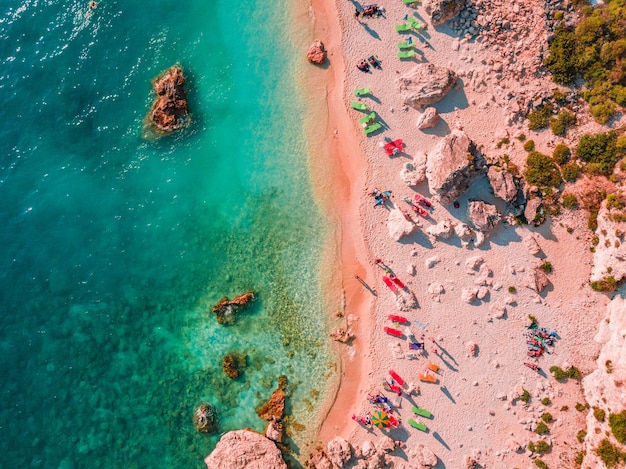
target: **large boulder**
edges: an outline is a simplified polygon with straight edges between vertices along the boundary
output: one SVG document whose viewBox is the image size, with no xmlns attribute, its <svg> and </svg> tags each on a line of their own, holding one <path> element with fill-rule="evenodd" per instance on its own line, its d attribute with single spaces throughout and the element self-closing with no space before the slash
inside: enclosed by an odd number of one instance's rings
<svg viewBox="0 0 626 469">
<path fill-rule="evenodd" d="M 309 48 L 306 54 L 306 58 L 313 64 L 321 65 L 325 63 L 326 57 L 326 52 L 323 44 L 321 40 L 317 39 L 313 43 Z"/>
<path fill-rule="evenodd" d="M 536 196 L 529 199 L 524 210 L 524 215 L 528 223 L 533 226 L 538 226 L 542 224 L 545 220 L 547 213 L 543 203 L 543 198 Z"/>
<path fill-rule="evenodd" d="M 406 162 L 400 173 L 400 178 L 410 187 L 415 186 L 426 180 L 426 171 L 427 155 L 421 150 L 416 151 L 412 162 Z"/>
<path fill-rule="evenodd" d="M 468 212 L 467 214 L 475 229 L 488 235 L 496 228 L 500 221 L 501 217 L 497 209 L 494 205 L 488 204 L 482 201 L 473 201 L 468 204 Z"/>
<path fill-rule="evenodd" d="M 590 281 L 601 281 L 608 277 L 612 277 L 618 283 L 626 279 L 626 244 L 625 240 L 626 224 L 621 219 L 621 215 L 623 211 L 615 208 L 607 208 L 604 203 L 598 214 L 598 227 L 596 231 L 600 241 L 596 247 L 593 257 L 593 264 Z"/>
<path fill-rule="evenodd" d="M 439 143 L 433 152 L 428 155 L 426 174 L 431 191 L 439 196 L 442 204 L 447 205 L 451 203 L 464 191 L 468 188 L 472 180 L 486 171 L 486 162 L 484 157 L 478 150 L 474 142 L 470 140 L 464 132 L 459 130 L 454 130 L 443 139 Z"/>
<path fill-rule="evenodd" d="M 526 276 L 524 285 L 528 288 L 537 292 L 537 293 L 541 293 L 550 283 L 548 278 L 544 271 L 539 266 L 528 271 Z"/>
<path fill-rule="evenodd" d="M 429 448 L 421 444 L 408 450 L 408 455 L 412 465 L 411 467 L 420 468 L 428 468 L 437 466 L 438 462 L 438 458 L 434 452 Z"/>
<path fill-rule="evenodd" d="M 341 468 L 351 459 L 352 455 L 352 448 L 349 442 L 343 438 L 338 436 L 332 440 L 327 444 L 327 450 L 326 452 L 328 457 L 333 464 L 338 467 Z"/>
<path fill-rule="evenodd" d="M 335 469 L 333 464 L 323 449 L 318 447 L 314 449 L 309 458 L 305 466 L 311 469 Z"/>
<path fill-rule="evenodd" d="M 522 212 L 525 203 L 524 190 L 524 185 L 523 180 L 515 176 L 507 170 L 494 166 L 490 166 L 487 175 L 495 196 L 507 202 L 507 209 L 516 216 Z"/>
<path fill-rule="evenodd" d="M 189 117 L 188 104 L 186 99 L 185 84 L 185 79 L 182 69 L 176 65 L 170 68 L 154 79 L 152 85 L 156 95 L 156 99 L 148 115 L 149 121 L 156 130 L 162 133 L 170 133 L 188 125 L 189 121 Z"/>
<path fill-rule="evenodd" d="M 443 24 L 453 18 L 461 12 L 465 6 L 465 0 L 440 0 L 434 7 L 431 14 L 431 24 L 434 26 L 438 26 Z"/>
<path fill-rule="evenodd" d="M 400 77 L 398 81 L 399 85 L 399 90 L 403 98 L 406 105 L 416 108 L 433 104 L 439 101 L 447 94 L 457 81 L 458 77 L 453 71 L 446 68 L 437 66 L 431 63 L 422 63 L 416 65 L 410 72 Z"/>
<path fill-rule="evenodd" d="M 264 436 L 253 431 L 244 429 L 244 430 L 231 431 L 223 435 L 212 453 L 206 457 L 204 461 L 208 469 L 226 468 L 233 469 L 287 469 L 287 465 L 282 458 L 280 451 L 274 442 Z"/>
<path fill-rule="evenodd" d="M 428 235 L 432 236 L 436 239 L 448 239 L 451 237 L 453 230 L 453 226 L 449 219 L 441 219 L 436 225 L 432 225 L 428 227 L 425 231 Z"/>
<path fill-rule="evenodd" d="M 439 116 L 436 109 L 433 107 L 427 107 L 417 120 L 417 128 L 421 130 L 432 128 L 436 126 L 439 119 Z"/>
<path fill-rule="evenodd" d="M 207 403 L 201 403 L 195 408 L 193 415 L 193 423 L 196 430 L 202 433 L 216 433 L 218 429 L 217 416 L 216 412 L 213 406 Z"/>
<path fill-rule="evenodd" d="M 393 240 L 397 241 L 413 233 L 416 229 L 416 225 L 407 219 L 400 209 L 393 209 L 389 212 L 387 224 L 389 235 Z"/>
</svg>

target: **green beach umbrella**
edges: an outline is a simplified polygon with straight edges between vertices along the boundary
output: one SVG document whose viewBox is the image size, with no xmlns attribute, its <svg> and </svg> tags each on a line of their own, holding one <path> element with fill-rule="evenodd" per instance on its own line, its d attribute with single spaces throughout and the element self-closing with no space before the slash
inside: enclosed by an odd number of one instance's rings
<svg viewBox="0 0 626 469">
<path fill-rule="evenodd" d="M 388 427 L 390 426 L 389 417 L 387 413 L 383 411 L 377 411 L 372 415 L 371 420 L 372 424 L 379 428 L 383 428 Z"/>
</svg>

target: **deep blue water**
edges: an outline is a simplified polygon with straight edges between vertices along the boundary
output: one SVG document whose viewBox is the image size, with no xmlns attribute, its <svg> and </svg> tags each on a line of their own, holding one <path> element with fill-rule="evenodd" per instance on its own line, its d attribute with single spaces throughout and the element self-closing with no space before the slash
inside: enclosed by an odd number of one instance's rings
<svg viewBox="0 0 626 469">
<path fill-rule="evenodd" d="M 325 315 L 318 277 L 320 257 L 326 238 L 325 221 L 312 198 L 307 162 L 307 150 L 297 78 L 299 62 L 293 55 L 290 33 L 292 2 L 174 0 L 142 1 L 103 1 L 88 15 L 88 1 L 0 1 L 0 113 L 3 123 L 0 127 L 0 391 L 0 466 L 5 468 L 200 467 L 219 437 L 196 434 L 191 419 L 194 406 L 203 400 L 217 406 L 222 432 L 243 427 L 264 428 L 254 409 L 270 396 L 281 373 L 289 379 L 295 421 L 314 428 L 317 393 L 327 389 L 334 358 L 327 345 Z M 144 137 L 144 117 L 152 102 L 151 79 L 176 62 L 186 71 L 192 124 L 177 135 L 156 140 Z M 258 290 L 258 300 L 230 327 L 219 326 L 209 308 L 223 296 L 233 297 L 250 289 Z M 222 356 L 231 351 L 248 353 L 248 367 L 240 380 L 232 381 L 222 373 Z M 293 432 L 296 452 L 303 448 L 304 432 Z"/>
</svg>

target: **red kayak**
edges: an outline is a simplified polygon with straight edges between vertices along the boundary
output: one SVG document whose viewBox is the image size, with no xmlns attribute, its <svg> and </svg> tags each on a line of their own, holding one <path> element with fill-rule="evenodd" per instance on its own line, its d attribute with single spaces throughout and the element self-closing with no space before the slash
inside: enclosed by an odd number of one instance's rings
<svg viewBox="0 0 626 469">
<path fill-rule="evenodd" d="M 402 333 L 400 330 L 388 327 L 384 327 L 384 331 L 389 334 L 398 337 L 402 337 L 403 334 Z"/>
<path fill-rule="evenodd" d="M 395 371 L 391 370 L 389 370 L 389 373 L 392 378 L 401 386 L 404 385 L 404 381 Z"/>
<path fill-rule="evenodd" d="M 524 366 L 525 365 L 530 368 L 534 370 L 534 371 L 538 371 L 539 370 L 539 366 L 535 364 L 526 362 L 524 362 Z"/>
<path fill-rule="evenodd" d="M 397 289 L 392 280 L 387 276 L 383 276 L 382 278 L 385 284 L 395 293 L 397 293 Z"/>
<path fill-rule="evenodd" d="M 401 394 L 402 393 L 402 389 L 399 386 L 395 385 L 388 384 L 389 388 L 394 392 L 397 394 Z"/>
<path fill-rule="evenodd" d="M 398 279 L 395 275 L 389 277 L 391 278 L 391 279 L 396 285 L 402 289 L 406 288 L 405 287 L 404 283 Z"/>
<path fill-rule="evenodd" d="M 388 319 L 394 322 L 401 323 L 405 324 L 409 322 L 405 317 L 397 315 L 394 315 L 390 314 L 389 316 L 388 314 Z"/>
</svg>

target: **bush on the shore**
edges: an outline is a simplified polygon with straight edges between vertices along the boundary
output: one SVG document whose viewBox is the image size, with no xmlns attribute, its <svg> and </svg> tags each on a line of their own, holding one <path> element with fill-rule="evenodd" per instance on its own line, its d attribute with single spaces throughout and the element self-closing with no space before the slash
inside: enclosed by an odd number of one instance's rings
<svg viewBox="0 0 626 469">
<path fill-rule="evenodd" d="M 523 146 L 524 150 L 528 151 L 526 152 L 530 152 L 534 151 L 535 147 L 535 143 L 533 139 L 526 141 Z"/>
<path fill-rule="evenodd" d="M 552 366 L 549 370 L 557 381 L 564 381 L 569 378 L 573 379 L 580 380 L 582 376 L 578 368 L 574 366 L 570 366 L 567 370 L 563 370 L 560 366 Z M 578 405 L 577 408 L 578 411 Z"/>
<path fill-rule="evenodd" d="M 548 274 L 552 273 L 553 269 L 551 262 L 547 261 L 543 262 L 540 267 L 543 272 L 547 274 Z"/>
<path fill-rule="evenodd" d="M 522 394 L 519 398 L 519 400 L 525 403 L 529 403 L 531 399 L 531 396 L 529 392 L 525 389 L 523 389 L 523 393 Z"/>
<path fill-rule="evenodd" d="M 616 290 L 619 286 L 614 276 L 606 276 L 600 280 L 591 282 L 590 286 L 593 290 L 601 292 L 611 292 Z"/>
<path fill-rule="evenodd" d="M 537 467 L 541 469 L 548 469 L 548 465 L 542 460 L 540 459 L 536 459 L 534 462 Z"/>
<path fill-rule="evenodd" d="M 550 118 L 550 126 L 552 131 L 554 135 L 560 136 L 564 136 L 569 128 L 575 125 L 577 121 L 575 114 L 570 112 L 563 108 L 556 117 Z"/>
<path fill-rule="evenodd" d="M 594 407 L 593 410 L 593 414 L 597 421 L 602 422 L 605 420 L 606 413 L 603 409 L 598 407 Z"/>
<path fill-rule="evenodd" d="M 562 166 L 567 163 L 570 159 L 571 155 L 571 150 L 567 145 L 563 144 L 558 144 L 553 151 L 553 158 L 556 163 L 560 166 Z"/>
<path fill-rule="evenodd" d="M 587 434 L 587 432 L 585 429 L 581 429 L 577 434 L 577 440 L 582 444 Z"/>
<path fill-rule="evenodd" d="M 549 55 L 544 60 L 544 64 L 552 74 L 555 82 L 565 85 L 571 84 L 579 73 L 586 82 L 586 89 L 582 94 L 584 99 L 590 104 L 590 111 L 597 121 L 604 124 L 613 116 L 618 106 L 626 106 L 626 63 L 623 59 L 626 55 L 626 3 L 620 0 L 596 4 L 593 8 L 583 2 L 575 2 L 582 17 L 575 29 L 560 25 L 555 30 L 555 34 L 549 45 Z"/>
<path fill-rule="evenodd" d="M 583 161 L 589 163 L 587 170 L 592 173 L 596 171 L 605 176 L 610 176 L 619 160 L 626 154 L 625 149 L 617 145 L 618 141 L 616 133 L 612 131 L 607 133 L 601 133 L 593 135 L 589 134 L 583 135 L 580 140 L 576 149 L 576 156 Z"/>
<path fill-rule="evenodd" d="M 613 434 L 619 443 L 626 444 L 626 409 L 621 412 L 616 414 L 613 413 L 609 414 L 609 425 L 611 429 Z"/>
<path fill-rule="evenodd" d="M 540 435 L 549 433 L 549 428 L 544 421 L 540 421 L 537 425 L 535 432 Z"/>
<path fill-rule="evenodd" d="M 550 157 L 539 152 L 533 151 L 528 156 L 526 163 L 526 169 L 524 173 L 527 182 L 532 185 L 547 187 L 553 187 L 557 188 L 561 185 L 562 181 L 561 175 L 555 163 Z"/>
<path fill-rule="evenodd" d="M 542 106 L 530 111 L 527 115 L 529 122 L 528 126 L 530 130 L 540 130 L 549 126 L 553 111 L 553 107 L 552 103 L 548 102 L 542 105 Z"/>
<path fill-rule="evenodd" d="M 576 162 L 572 161 L 562 166 L 561 170 L 563 178 L 568 182 L 575 182 L 581 173 L 582 169 Z"/>
<path fill-rule="evenodd" d="M 619 448 L 612 444 L 607 438 L 603 439 L 598 447 L 595 451 L 598 456 L 604 463 L 606 467 L 611 468 L 618 467 L 622 462 L 626 462 L 626 453 L 622 452 Z"/>
<path fill-rule="evenodd" d="M 574 209 L 578 207 L 578 201 L 576 196 L 575 195 L 570 193 L 567 193 L 562 195 L 562 204 L 565 208 L 570 209 Z"/>
</svg>

